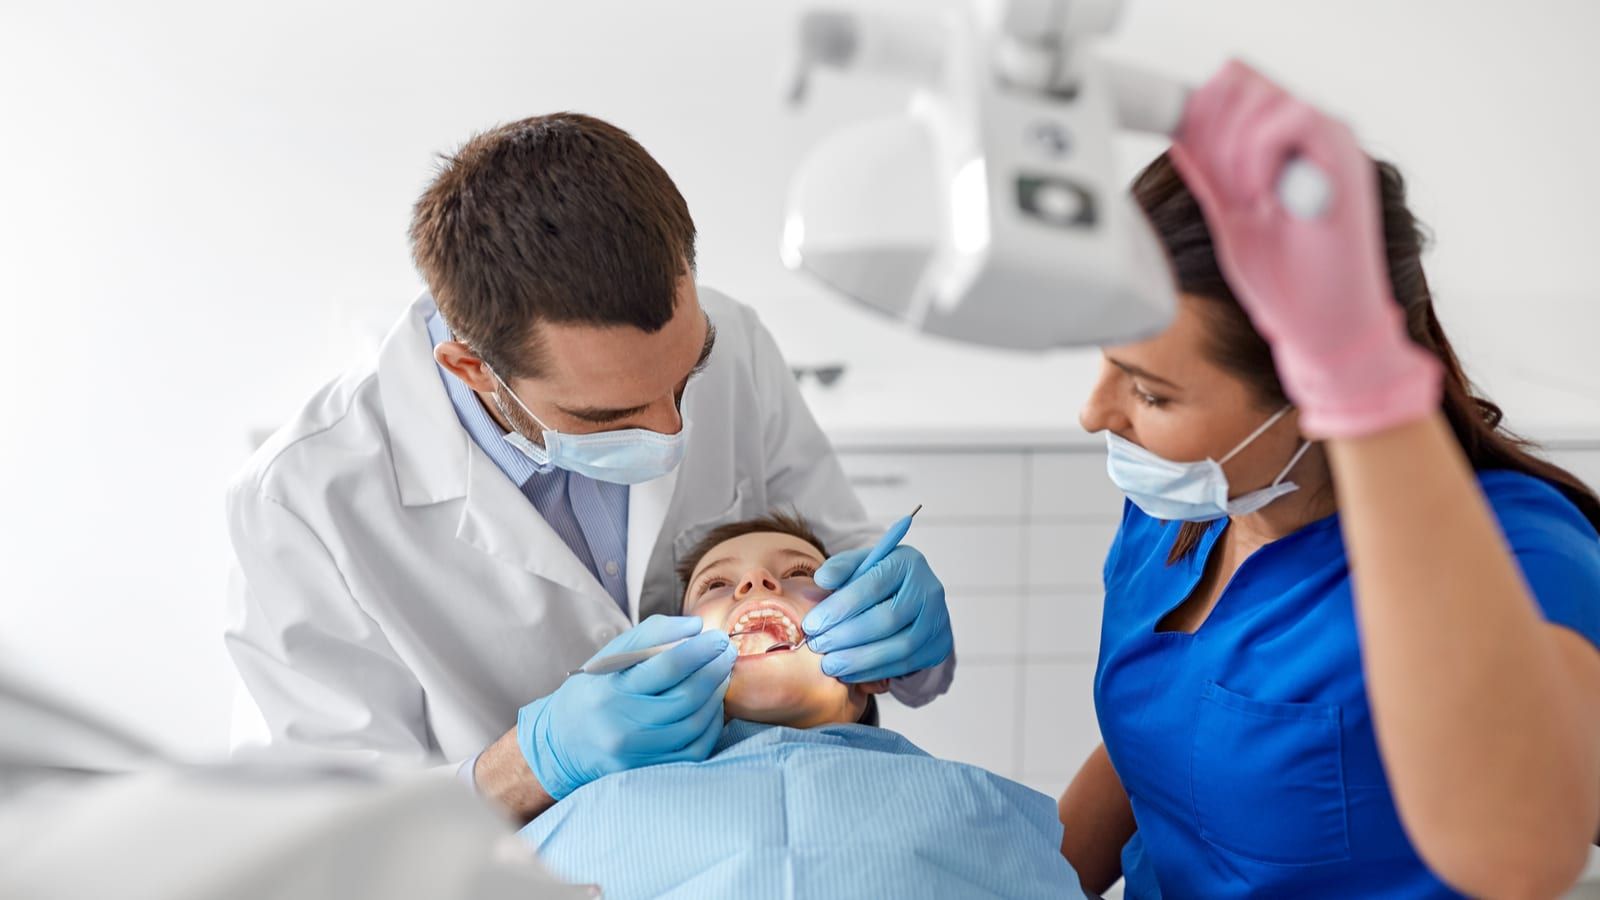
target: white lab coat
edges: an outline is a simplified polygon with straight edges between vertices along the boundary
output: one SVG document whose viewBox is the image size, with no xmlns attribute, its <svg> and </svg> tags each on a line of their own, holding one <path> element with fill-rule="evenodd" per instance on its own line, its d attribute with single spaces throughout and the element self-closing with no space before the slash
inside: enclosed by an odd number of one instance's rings
<svg viewBox="0 0 1600 900">
<path fill-rule="evenodd" d="M 262 743 L 394 762 L 433 763 L 468 759 L 514 725 L 519 707 L 556 689 L 568 672 L 632 623 L 521 492 L 471 439 L 456 417 L 436 367 L 424 321 L 434 305 L 426 294 L 411 306 L 383 342 L 375 361 L 331 382 L 261 447 L 229 488 L 227 514 L 234 554 L 225 641 L 248 695 L 235 717 L 235 745 Z M 677 560 L 710 527 L 782 508 L 796 508 L 834 551 L 863 545 L 875 538 L 829 444 L 810 414 L 775 343 L 750 308 L 703 287 L 700 302 L 719 330 L 715 353 L 685 397 L 685 414 L 694 422 L 685 459 L 675 474 L 630 489 L 626 566 L 631 619 L 677 612 L 681 594 L 672 570 Z M 954 661 L 895 683 L 900 699 L 918 705 L 944 691 Z"/>
</svg>

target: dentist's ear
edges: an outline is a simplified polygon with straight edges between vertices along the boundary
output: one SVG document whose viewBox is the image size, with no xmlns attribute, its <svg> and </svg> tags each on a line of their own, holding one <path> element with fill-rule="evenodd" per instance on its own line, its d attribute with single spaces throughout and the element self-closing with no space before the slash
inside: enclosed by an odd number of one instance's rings
<svg viewBox="0 0 1600 900">
<path fill-rule="evenodd" d="M 497 386 L 495 380 L 486 363 L 465 343 L 458 341 L 444 341 L 434 348 L 434 357 L 436 362 L 473 390 L 482 393 L 493 393 Z"/>
</svg>

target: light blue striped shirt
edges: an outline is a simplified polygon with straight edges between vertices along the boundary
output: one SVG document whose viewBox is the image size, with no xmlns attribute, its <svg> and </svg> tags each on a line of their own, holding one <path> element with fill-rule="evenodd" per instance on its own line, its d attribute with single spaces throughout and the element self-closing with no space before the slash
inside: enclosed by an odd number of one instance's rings
<svg viewBox="0 0 1600 900">
<path fill-rule="evenodd" d="M 540 467 L 505 439 L 505 433 L 486 410 L 476 393 L 440 365 L 439 373 L 460 422 L 475 442 L 527 498 L 618 605 L 625 615 L 629 614 L 626 575 L 626 542 L 628 519 L 629 486 L 597 481 L 551 465 Z M 427 319 L 428 334 L 434 346 L 453 338 L 442 317 L 435 311 Z"/>
</svg>

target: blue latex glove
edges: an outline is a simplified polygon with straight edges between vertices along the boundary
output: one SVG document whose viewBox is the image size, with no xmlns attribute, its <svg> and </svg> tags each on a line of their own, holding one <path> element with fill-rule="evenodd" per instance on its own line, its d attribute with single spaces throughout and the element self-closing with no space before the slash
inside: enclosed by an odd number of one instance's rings
<svg viewBox="0 0 1600 900">
<path fill-rule="evenodd" d="M 579 787 L 602 776 L 647 765 L 707 759 L 723 727 L 723 702 L 737 652 L 724 631 L 704 632 L 701 618 L 653 616 L 609 643 L 598 655 L 650 647 L 686 638 L 687 642 L 630 668 L 605 675 L 580 674 L 568 678 L 553 694 L 526 705 L 518 715 L 517 742 L 533 773 L 549 796 L 558 801 Z"/>
<path fill-rule="evenodd" d="M 822 672 L 850 684 L 899 677 L 937 665 L 949 657 L 954 645 L 944 588 L 920 551 L 902 544 L 854 582 L 839 589 L 869 553 L 867 547 L 832 556 L 813 576 L 818 586 L 836 591 L 809 612 L 802 623 L 809 647 L 823 655 Z"/>
</svg>

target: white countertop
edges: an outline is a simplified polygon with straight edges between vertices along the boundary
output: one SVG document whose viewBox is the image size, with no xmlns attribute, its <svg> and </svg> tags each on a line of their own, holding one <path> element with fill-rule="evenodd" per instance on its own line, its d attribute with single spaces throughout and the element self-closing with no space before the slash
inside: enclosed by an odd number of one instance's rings
<svg viewBox="0 0 1600 900">
<path fill-rule="evenodd" d="M 806 376 L 801 388 L 817 420 L 841 449 L 971 448 L 1000 450 L 1029 446 L 1102 451 L 1104 438 L 1084 433 L 1077 423 L 1078 410 L 1100 370 L 1100 353 L 1093 349 L 1031 354 L 977 347 L 919 334 L 898 323 L 798 281 L 793 292 L 768 298 L 758 310 L 793 367 L 846 364 L 844 375 L 829 388 Z M 1510 428 L 1549 447 L 1600 447 L 1600 376 L 1591 361 L 1590 336 L 1577 324 L 1552 331 L 1548 315 L 1504 316 L 1504 310 L 1464 308 L 1455 315 L 1454 343 L 1479 391 L 1503 407 Z"/>
<path fill-rule="evenodd" d="M 1005 449 L 1043 447 L 1100 452 L 1104 439 L 1084 432 L 1077 423 L 1078 408 L 1099 369 L 1097 352 L 985 360 L 983 366 L 856 363 L 831 387 L 825 388 L 809 377 L 802 379 L 804 396 L 822 427 L 841 449 Z M 1508 427 L 1550 448 L 1600 447 L 1600 398 L 1568 385 L 1558 385 L 1532 374 L 1490 369 L 1475 375 L 1484 392 L 1506 411 Z"/>
</svg>

